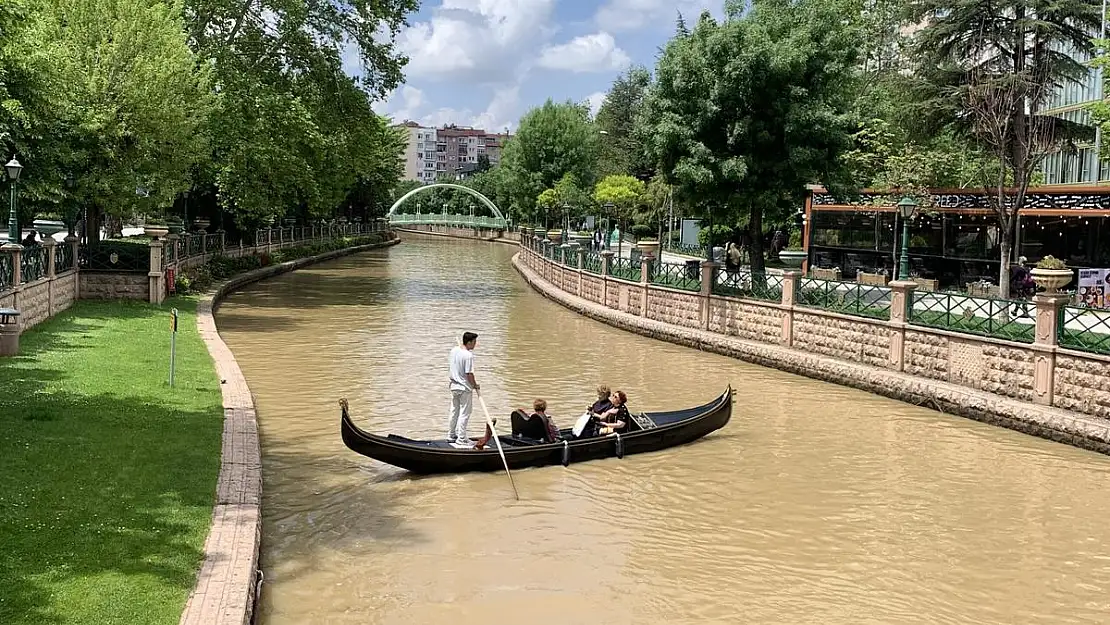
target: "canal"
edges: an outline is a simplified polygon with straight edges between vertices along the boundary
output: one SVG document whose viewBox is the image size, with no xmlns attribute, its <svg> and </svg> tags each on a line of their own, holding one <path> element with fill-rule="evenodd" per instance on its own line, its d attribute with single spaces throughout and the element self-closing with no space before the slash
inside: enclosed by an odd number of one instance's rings
<svg viewBox="0 0 1110 625">
<path fill-rule="evenodd" d="M 1110 603 L 1110 498 L 1105 496 L 1110 460 L 1100 455 L 847 389 L 636 336 L 580 317 L 532 292 L 509 266 L 513 248 L 498 244 L 409 236 L 397 247 L 338 259 L 247 287 L 229 298 L 216 315 L 221 333 L 235 354 L 257 400 L 263 457 L 262 624 L 549 624 L 860 623 L 1060 624 L 1105 622 Z M 475 371 L 489 406 L 507 426 L 509 410 L 543 396 L 560 426 L 570 426 L 601 381 L 627 392 L 632 409 L 665 410 L 709 401 L 730 384 L 738 390 L 731 424 L 699 442 L 654 454 L 515 472 L 522 502 L 514 502 L 504 473 L 419 478 L 347 451 L 339 436 L 338 398 L 348 398 L 355 420 L 366 430 L 420 437 L 443 437 L 447 413 L 446 355 L 463 330 L 479 332 Z M 479 436 L 482 418 L 477 405 L 470 431 Z"/>
</svg>

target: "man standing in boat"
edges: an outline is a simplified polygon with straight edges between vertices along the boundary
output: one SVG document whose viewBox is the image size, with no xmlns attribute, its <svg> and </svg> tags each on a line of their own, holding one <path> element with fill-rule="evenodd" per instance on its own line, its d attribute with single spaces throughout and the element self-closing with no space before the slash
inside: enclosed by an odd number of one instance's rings
<svg viewBox="0 0 1110 625">
<path fill-rule="evenodd" d="M 473 372 L 473 352 L 477 343 L 477 333 L 465 332 L 462 337 L 462 345 L 456 346 L 451 350 L 449 357 L 450 380 L 449 387 L 452 395 L 448 429 L 448 438 L 456 448 L 470 448 L 474 447 L 467 434 L 467 429 L 472 410 L 473 392 L 480 390 L 480 385 L 476 382 Z"/>
</svg>

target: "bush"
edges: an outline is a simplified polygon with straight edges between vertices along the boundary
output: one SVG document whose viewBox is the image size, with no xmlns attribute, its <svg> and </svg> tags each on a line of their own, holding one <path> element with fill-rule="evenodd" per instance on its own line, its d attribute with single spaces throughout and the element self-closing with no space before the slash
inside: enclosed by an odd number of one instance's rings
<svg viewBox="0 0 1110 625">
<path fill-rule="evenodd" d="M 712 227 L 713 241 L 713 246 L 721 246 L 731 239 L 734 233 L 733 227 L 717 224 Z M 710 229 L 704 228 L 698 232 L 698 243 L 703 247 L 708 247 L 709 243 Z"/>
<path fill-rule="evenodd" d="M 1067 269 L 1065 262 L 1050 255 L 1046 255 L 1041 260 L 1036 263 L 1036 268 L 1052 270 L 1060 270 Z"/>
<path fill-rule="evenodd" d="M 631 234 L 637 238 L 651 237 L 657 233 L 657 228 L 650 225 L 640 224 L 636 224 L 631 227 Z"/>
<path fill-rule="evenodd" d="M 790 235 L 788 243 L 786 247 L 787 250 L 802 250 L 803 248 L 802 234 L 800 230 L 794 230 Z"/>
<path fill-rule="evenodd" d="M 214 256 L 207 264 L 183 270 L 175 279 L 175 289 L 182 294 L 206 292 L 214 282 L 225 280 L 235 275 L 277 263 L 287 262 L 328 252 L 363 245 L 384 242 L 385 236 L 379 233 L 360 237 L 348 237 L 313 243 L 308 245 L 234 258 L 221 255 Z"/>
</svg>

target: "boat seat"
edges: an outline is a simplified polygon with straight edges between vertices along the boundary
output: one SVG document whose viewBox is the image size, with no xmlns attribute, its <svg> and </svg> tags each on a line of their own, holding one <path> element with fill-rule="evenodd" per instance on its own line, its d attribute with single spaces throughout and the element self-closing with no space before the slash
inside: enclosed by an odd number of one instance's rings
<svg viewBox="0 0 1110 625">
<path fill-rule="evenodd" d="M 542 418 L 534 414 L 529 415 L 522 410 L 518 409 L 512 412 L 511 416 L 512 434 L 512 438 L 524 442 L 529 442 L 537 444 L 542 444 L 547 442 L 547 430 Z"/>
</svg>

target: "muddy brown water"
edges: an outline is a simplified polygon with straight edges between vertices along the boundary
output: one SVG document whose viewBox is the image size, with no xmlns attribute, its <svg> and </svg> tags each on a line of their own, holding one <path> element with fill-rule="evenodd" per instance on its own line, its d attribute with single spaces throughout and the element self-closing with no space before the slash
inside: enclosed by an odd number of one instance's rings
<svg viewBox="0 0 1110 625">
<path fill-rule="evenodd" d="M 261 624 L 488 624 L 865 623 L 1040 624 L 1110 622 L 1110 498 L 1105 495 L 1110 462 L 1103 456 L 856 391 L 629 334 L 578 316 L 531 291 L 508 264 L 514 249 L 506 245 L 408 236 L 400 246 L 332 261 L 247 287 L 224 302 L 216 318 L 258 401 L 264 473 Z M 633 409 L 675 409 L 710 400 L 730 384 L 739 390 L 730 425 L 697 443 L 657 453 L 514 473 L 523 501 L 514 502 L 504 473 L 419 477 L 349 452 L 340 439 L 337 400 L 345 396 L 364 429 L 420 437 L 443 437 L 449 399 L 445 388 L 447 351 L 465 328 L 480 333 L 475 369 L 488 406 L 506 423 L 509 410 L 543 396 L 560 426 L 568 426 L 601 380 L 627 392 Z M 476 404 L 470 431 L 480 435 L 481 412 Z"/>
</svg>

